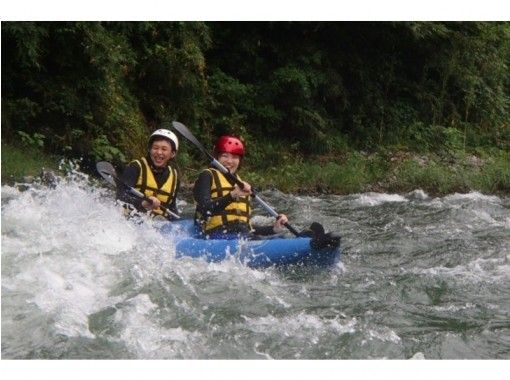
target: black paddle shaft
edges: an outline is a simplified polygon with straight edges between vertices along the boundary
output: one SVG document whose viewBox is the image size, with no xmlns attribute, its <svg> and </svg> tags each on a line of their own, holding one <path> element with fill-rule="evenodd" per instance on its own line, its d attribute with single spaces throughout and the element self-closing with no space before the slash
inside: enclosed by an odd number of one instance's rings
<svg viewBox="0 0 510 380">
<path fill-rule="evenodd" d="M 240 180 L 234 175 L 225 167 L 212 155 L 208 152 L 185 125 L 177 121 L 173 121 L 172 124 L 173 128 L 178 131 L 181 135 L 191 142 L 204 154 L 211 160 L 211 164 L 223 173 L 231 183 L 235 183 L 242 189 L 244 189 L 244 183 Z M 258 196 L 252 187 L 252 195 L 257 202 L 273 217 L 278 218 L 279 214 L 270 206 Z M 299 232 L 287 222 L 283 225 L 296 236 L 300 236 Z"/>
</svg>

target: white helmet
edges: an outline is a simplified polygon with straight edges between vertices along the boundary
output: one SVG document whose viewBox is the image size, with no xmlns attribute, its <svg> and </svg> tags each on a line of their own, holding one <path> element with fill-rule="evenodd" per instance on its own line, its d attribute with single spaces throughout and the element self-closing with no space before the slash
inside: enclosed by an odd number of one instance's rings
<svg viewBox="0 0 510 380">
<path fill-rule="evenodd" d="M 179 146 L 178 138 L 177 137 L 174 133 L 167 129 L 158 129 L 152 133 L 149 139 L 149 147 L 150 147 L 155 137 L 162 137 L 171 141 L 176 152 L 178 150 Z"/>
</svg>

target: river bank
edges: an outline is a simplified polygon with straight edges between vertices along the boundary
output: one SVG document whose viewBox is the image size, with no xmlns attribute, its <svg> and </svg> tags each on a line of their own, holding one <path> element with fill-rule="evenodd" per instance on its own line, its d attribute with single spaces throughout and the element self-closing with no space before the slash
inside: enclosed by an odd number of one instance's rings
<svg viewBox="0 0 510 380">
<path fill-rule="evenodd" d="M 482 151 L 478 154 L 459 152 L 452 154 L 418 153 L 402 150 L 385 150 L 373 153 L 352 151 L 340 156 L 318 156 L 315 160 L 306 162 L 298 160 L 276 165 L 261 173 L 254 172 L 244 175 L 262 188 L 273 187 L 285 192 L 309 193 L 346 194 L 369 192 L 405 193 L 419 188 L 430 194 L 439 195 L 477 191 L 484 193 L 510 193 L 510 154 L 501 150 L 490 152 Z"/>
<path fill-rule="evenodd" d="M 250 166 L 248 161 L 241 173 L 243 178 L 261 190 L 274 188 L 287 193 L 330 194 L 349 194 L 367 192 L 405 193 L 419 188 L 430 194 L 437 195 L 475 191 L 487 194 L 510 193 L 510 153 L 502 150 L 482 151 L 475 153 L 456 152 L 447 154 L 427 153 L 417 153 L 404 150 L 385 149 L 374 153 L 351 151 L 338 155 L 318 156 L 306 159 L 284 154 L 278 162 L 273 162 L 271 167 Z M 47 154 L 37 149 L 26 149 L 2 143 L 2 183 L 29 182 L 39 178 L 45 172 L 63 172 L 59 167 L 62 157 Z M 178 163 L 183 173 L 183 187 L 189 189 L 202 166 L 202 162 L 187 161 Z M 97 175 L 92 166 L 83 169 L 93 175 Z"/>
</svg>

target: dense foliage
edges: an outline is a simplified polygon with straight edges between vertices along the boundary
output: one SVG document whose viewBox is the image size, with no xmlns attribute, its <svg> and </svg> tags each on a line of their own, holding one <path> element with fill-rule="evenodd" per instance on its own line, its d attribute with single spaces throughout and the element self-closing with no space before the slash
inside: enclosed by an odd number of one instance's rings
<svg viewBox="0 0 510 380">
<path fill-rule="evenodd" d="M 510 24 L 488 22 L 171 22 L 2 22 L 2 140 L 19 141 L 52 153 L 122 161 L 143 153 L 148 133 L 165 120 L 178 120 L 189 126 L 206 145 L 219 133 L 228 132 L 242 135 L 248 143 L 251 164 L 259 168 L 270 167 L 277 160 L 321 154 L 333 157 L 351 148 L 373 152 L 386 145 L 416 152 L 453 151 L 481 148 L 510 149 Z M 182 160 L 192 159 L 196 151 L 183 145 Z"/>
</svg>

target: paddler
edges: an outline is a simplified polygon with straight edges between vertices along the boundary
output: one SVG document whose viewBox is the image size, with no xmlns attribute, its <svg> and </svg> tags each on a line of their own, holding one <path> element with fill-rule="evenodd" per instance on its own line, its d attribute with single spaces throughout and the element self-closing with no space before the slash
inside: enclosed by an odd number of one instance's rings
<svg viewBox="0 0 510 380">
<path fill-rule="evenodd" d="M 193 190 L 193 197 L 197 204 L 195 216 L 195 221 L 200 227 L 204 237 L 214 239 L 235 239 L 241 237 L 252 237 L 284 233 L 284 224 L 288 222 L 286 214 L 279 214 L 273 225 L 260 227 L 251 226 L 251 206 L 250 202 L 251 188 L 250 184 L 241 180 L 237 173 L 245 153 L 244 145 L 240 138 L 227 135 L 219 137 L 215 144 L 213 152 L 214 157 L 244 184 L 243 188 L 229 182 L 225 175 L 212 166 L 202 171 L 195 182 Z"/>
<path fill-rule="evenodd" d="M 172 160 L 176 156 L 179 146 L 178 138 L 174 133 L 167 129 L 158 129 L 149 136 L 147 156 L 134 160 L 127 165 L 120 178 L 127 185 L 133 187 L 147 196 L 150 201 L 143 200 L 133 195 L 123 186 L 119 186 L 117 192 L 117 198 L 122 201 L 134 207 L 137 211 L 146 212 L 153 216 L 163 217 L 170 220 L 172 217 L 162 210 L 161 206 L 177 214 L 178 212 L 176 205 L 177 194 L 180 187 L 180 182 L 178 173 Z"/>
</svg>

